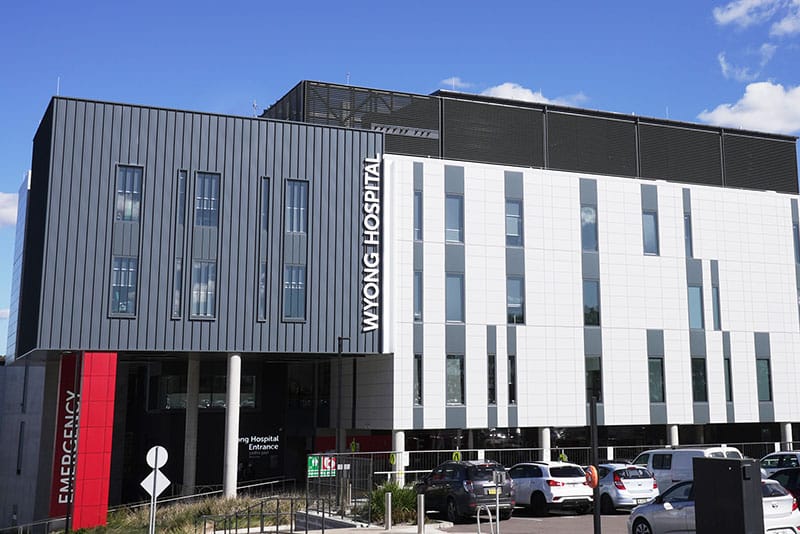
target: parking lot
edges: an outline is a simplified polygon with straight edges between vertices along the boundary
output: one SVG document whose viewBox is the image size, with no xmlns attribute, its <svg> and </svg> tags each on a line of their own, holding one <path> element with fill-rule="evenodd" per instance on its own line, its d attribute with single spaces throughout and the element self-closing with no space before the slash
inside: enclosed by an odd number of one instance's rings
<svg viewBox="0 0 800 534">
<path fill-rule="evenodd" d="M 587 514 L 582 515 L 566 514 L 553 515 L 546 517 L 534 517 L 518 509 L 510 520 L 500 522 L 500 530 L 502 534 L 567 534 L 582 533 L 591 534 L 593 530 L 593 514 Z M 628 516 L 627 512 L 616 515 L 602 515 L 601 525 L 603 534 L 626 534 L 626 523 Z M 457 525 L 443 530 L 452 533 L 474 533 L 478 531 L 475 521 Z M 490 533 L 489 523 L 485 522 L 481 526 L 481 532 Z"/>
</svg>

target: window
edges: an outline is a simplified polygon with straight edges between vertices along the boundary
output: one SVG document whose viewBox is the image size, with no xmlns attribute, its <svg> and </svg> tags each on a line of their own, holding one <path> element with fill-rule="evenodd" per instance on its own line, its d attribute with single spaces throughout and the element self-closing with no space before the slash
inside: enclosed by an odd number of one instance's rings
<svg viewBox="0 0 800 534">
<path fill-rule="evenodd" d="M 721 318 L 720 311 L 719 292 L 719 288 L 716 286 L 712 286 L 712 294 L 713 316 L 713 327 L 715 331 L 721 330 Z"/>
<path fill-rule="evenodd" d="M 525 307 L 524 280 L 520 277 L 507 277 L 507 318 L 509 324 L 525 324 Z"/>
<path fill-rule="evenodd" d="M 584 313 L 584 326 L 600 326 L 600 309 L 599 286 L 599 281 L 593 280 L 583 280 L 583 287 Z"/>
<path fill-rule="evenodd" d="M 186 406 L 186 400 L 187 384 L 185 375 L 162 375 L 151 377 L 150 398 L 148 404 L 150 410 L 184 410 Z M 198 408 L 203 409 L 226 408 L 226 375 L 204 375 L 200 377 L 199 387 Z M 243 374 L 241 378 L 240 391 L 240 408 L 256 408 L 256 376 Z"/>
<path fill-rule="evenodd" d="M 268 178 L 262 178 L 262 182 L 260 194 L 260 227 L 261 231 L 267 231 L 269 227 L 269 186 L 270 182 Z"/>
<path fill-rule="evenodd" d="M 111 303 L 111 313 L 117 315 L 122 315 L 133 316 L 136 312 L 137 280 L 137 258 L 133 257 L 120 257 L 116 256 L 112 258 Z"/>
<path fill-rule="evenodd" d="M 464 275 L 448 273 L 446 276 L 446 321 L 451 322 L 464 322 L 465 313 L 464 308 Z"/>
<path fill-rule="evenodd" d="M 139 221 L 140 211 L 142 179 L 143 168 L 138 167 L 119 165 L 117 171 L 117 185 L 115 215 L 116 220 L 121 221 L 129 221 L 134 222 Z"/>
<path fill-rule="evenodd" d="M 218 227 L 219 194 L 219 174 L 212 173 L 198 172 L 196 176 L 195 207 L 195 225 L 206 227 Z"/>
<path fill-rule="evenodd" d="M 793 237 L 795 258 L 795 262 L 800 265 L 800 223 L 795 222 L 793 225 Z"/>
<path fill-rule="evenodd" d="M 515 355 L 508 355 L 508 400 L 509 404 L 516 404 L 517 400 L 517 389 L 516 366 L 516 360 Z"/>
<path fill-rule="evenodd" d="M 586 373 L 587 402 L 591 400 L 592 396 L 595 396 L 598 402 L 602 402 L 602 381 L 601 358 L 598 356 L 588 356 L 585 359 Z"/>
<path fill-rule="evenodd" d="M 691 329 L 704 329 L 704 324 L 703 305 L 702 286 L 689 285 L 688 288 L 689 320 Z"/>
<path fill-rule="evenodd" d="M 724 378 L 725 392 L 726 402 L 732 402 L 732 390 L 731 367 L 731 363 L 730 358 L 724 358 L 723 362 L 724 366 Z"/>
<path fill-rule="evenodd" d="M 423 241 L 423 200 L 422 191 L 414 191 L 414 241 Z"/>
<path fill-rule="evenodd" d="M 414 292 L 413 299 L 414 297 L 413 305 L 414 321 L 419 322 L 423 320 L 423 280 L 422 271 L 414 271 Z"/>
<path fill-rule="evenodd" d="M 18 440 L 18 446 L 16 468 L 16 474 L 21 476 L 22 472 L 24 447 L 25 421 L 20 421 Z"/>
<path fill-rule="evenodd" d="M 463 196 L 457 195 L 446 195 L 445 218 L 445 240 L 448 242 L 456 242 L 463 243 L 464 239 L 464 225 L 463 202 Z"/>
<path fill-rule="evenodd" d="M 262 261 L 259 262 L 258 287 L 258 320 L 262 321 L 266 320 L 267 298 L 267 262 Z"/>
<path fill-rule="evenodd" d="M 183 227 L 185 223 L 186 193 L 187 171 L 183 170 L 178 171 L 178 183 L 176 203 L 176 213 L 177 217 L 176 220 L 179 227 Z"/>
<path fill-rule="evenodd" d="M 646 211 L 642 213 L 643 225 L 643 231 L 644 253 L 651 255 L 659 255 L 658 224 L 658 214 L 654 211 Z"/>
<path fill-rule="evenodd" d="M 423 384 L 422 386 L 423 373 L 422 354 L 414 354 L 413 380 L 414 396 L 414 405 L 423 405 Z"/>
<path fill-rule="evenodd" d="M 597 211 L 595 206 L 587 205 L 581 205 L 581 229 L 582 251 L 595 252 L 599 249 L 598 248 Z"/>
<path fill-rule="evenodd" d="M 487 354 L 487 392 L 488 404 L 493 405 L 497 404 L 497 390 L 496 355 L 494 354 Z"/>
<path fill-rule="evenodd" d="M 308 183 L 303 181 L 289 180 L 286 186 L 285 231 L 292 233 L 307 233 L 307 213 Z"/>
<path fill-rule="evenodd" d="M 215 313 L 216 295 L 215 291 L 216 281 L 216 262 L 212 261 L 193 261 L 192 268 L 192 284 L 191 313 L 192 317 L 199 318 L 211 318 L 215 317 Z"/>
<path fill-rule="evenodd" d="M 685 254 L 687 258 L 693 258 L 693 247 L 692 230 L 691 215 L 688 213 L 684 213 L 684 224 L 685 246 Z"/>
<path fill-rule="evenodd" d="M 446 357 L 446 401 L 448 405 L 461 405 L 465 404 L 465 396 L 464 387 L 465 383 L 464 370 L 464 356 L 448 354 Z"/>
<path fill-rule="evenodd" d="M 651 403 L 661 403 L 665 402 L 664 385 L 663 358 L 652 358 L 648 358 L 649 376 L 649 397 Z"/>
<path fill-rule="evenodd" d="M 522 200 L 506 200 L 506 246 L 523 246 L 523 229 Z"/>
<path fill-rule="evenodd" d="M 691 358 L 692 382 L 693 402 L 708 402 L 707 390 L 706 362 L 704 358 Z"/>
<path fill-rule="evenodd" d="M 301 320 L 305 319 L 305 266 L 297 265 L 286 265 L 284 271 L 283 314 L 285 319 L 294 320 Z"/>
<path fill-rule="evenodd" d="M 771 391 L 771 379 L 770 360 L 760 358 L 756 360 L 756 372 L 757 380 L 758 400 L 763 402 L 772 400 Z"/>
<path fill-rule="evenodd" d="M 183 265 L 182 258 L 176 258 L 174 261 L 173 297 L 172 306 L 172 318 L 178 318 L 181 316 L 182 308 L 182 292 L 183 270 Z"/>
<path fill-rule="evenodd" d="M 661 454 L 653 454 L 652 465 L 653 469 L 666 470 L 671 469 L 672 453 L 663 453 Z"/>
</svg>

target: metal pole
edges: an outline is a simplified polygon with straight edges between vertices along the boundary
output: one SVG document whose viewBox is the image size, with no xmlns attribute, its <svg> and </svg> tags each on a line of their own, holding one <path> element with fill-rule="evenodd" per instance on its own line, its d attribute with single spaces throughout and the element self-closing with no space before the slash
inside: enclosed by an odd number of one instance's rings
<svg viewBox="0 0 800 534">
<path fill-rule="evenodd" d="M 336 437 L 335 442 L 336 452 L 340 452 L 344 450 L 344 445 L 341 434 L 342 432 L 341 422 L 342 416 L 343 381 L 342 374 L 342 363 L 343 345 L 344 341 L 350 341 L 349 337 L 339 336 L 337 339 L 337 360 L 338 368 L 337 373 L 338 377 L 337 382 L 337 398 Z"/>
<path fill-rule="evenodd" d="M 385 504 L 384 502 L 385 509 L 385 513 L 384 530 L 391 530 L 392 526 L 392 493 L 388 491 L 385 495 Z"/>
<path fill-rule="evenodd" d="M 417 534 L 424 534 L 425 528 L 424 529 L 425 521 L 425 503 L 424 494 L 418 494 L 417 497 Z"/>
<path fill-rule="evenodd" d="M 590 418 L 591 440 L 591 451 L 592 465 L 597 466 L 599 460 L 598 453 L 598 439 L 597 416 L 597 396 L 593 395 L 590 402 Z M 594 534 L 601 534 L 601 520 L 600 497 L 599 485 L 593 489 L 593 499 L 594 503 L 593 510 L 594 522 L 593 520 L 594 530 Z"/>
</svg>

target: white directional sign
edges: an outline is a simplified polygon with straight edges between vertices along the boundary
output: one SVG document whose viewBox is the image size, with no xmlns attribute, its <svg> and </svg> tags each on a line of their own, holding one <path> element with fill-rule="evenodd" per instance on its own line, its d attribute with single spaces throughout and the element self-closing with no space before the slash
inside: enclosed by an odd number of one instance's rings
<svg viewBox="0 0 800 534">
<path fill-rule="evenodd" d="M 168 459 L 168 454 L 165 448 L 161 446 L 155 446 L 148 450 L 146 457 L 147 465 L 155 469 L 159 469 L 165 465 Z"/>
<path fill-rule="evenodd" d="M 162 473 L 158 469 L 155 469 L 139 484 L 152 496 L 158 497 L 170 484 L 169 479 Z M 155 494 L 152 493 L 155 489 Z"/>
<path fill-rule="evenodd" d="M 168 458 L 168 454 L 165 448 L 161 446 L 154 446 L 147 452 L 146 459 L 147 464 L 154 470 L 139 484 L 151 495 L 149 530 L 149 534 L 155 534 L 156 506 L 157 497 L 169 486 L 170 481 L 158 470 L 166 464 Z"/>
</svg>

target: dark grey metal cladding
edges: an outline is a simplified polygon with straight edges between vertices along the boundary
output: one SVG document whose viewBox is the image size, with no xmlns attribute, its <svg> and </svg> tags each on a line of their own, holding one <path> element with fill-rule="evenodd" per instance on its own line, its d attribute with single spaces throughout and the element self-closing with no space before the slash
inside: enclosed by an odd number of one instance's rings
<svg viewBox="0 0 800 534">
<path fill-rule="evenodd" d="M 31 187 L 31 228 L 43 228 L 41 259 L 32 266 L 38 250 L 30 238 L 26 240 L 26 275 L 35 277 L 37 266 L 41 271 L 41 298 L 21 314 L 25 331 L 39 333 L 27 349 L 248 352 L 336 352 L 337 336 L 350 337 L 346 352 L 371 353 L 380 352 L 380 330 L 361 332 L 362 241 L 361 220 L 363 161 L 383 151 L 382 135 L 377 133 L 178 111 L 59 98 L 53 99 L 52 146 L 48 158 L 39 153 L 48 146 L 43 139 L 33 153 L 41 159 Z M 188 170 L 186 232 L 196 237 L 206 229 L 193 226 L 193 182 L 196 171 L 220 173 L 219 239 L 193 239 L 205 244 L 193 256 L 218 258 L 215 320 L 189 320 L 190 268 L 184 268 L 184 308 L 182 318 L 171 319 L 172 267 L 175 256 L 177 170 Z M 117 246 L 112 230 L 116 167 L 119 163 L 144 167 L 138 254 L 139 264 L 137 315 L 131 319 L 109 318 L 110 265 L 113 246 Z M 283 186 L 289 178 L 309 181 L 305 322 L 282 322 L 282 279 L 285 260 Z M 267 246 L 267 321 L 257 322 L 259 194 L 262 177 L 269 177 L 269 242 Z M 30 307 L 41 307 L 34 320 Z M 25 303 L 36 292 L 25 292 Z"/>
<path fill-rule="evenodd" d="M 633 119 L 625 121 L 583 116 L 577 114 L 553 112 L 548 113 L 547 123 L 548 129 L 548 164 L 549 168 L 636 177 L 636 129 Z"/>
</svg>

